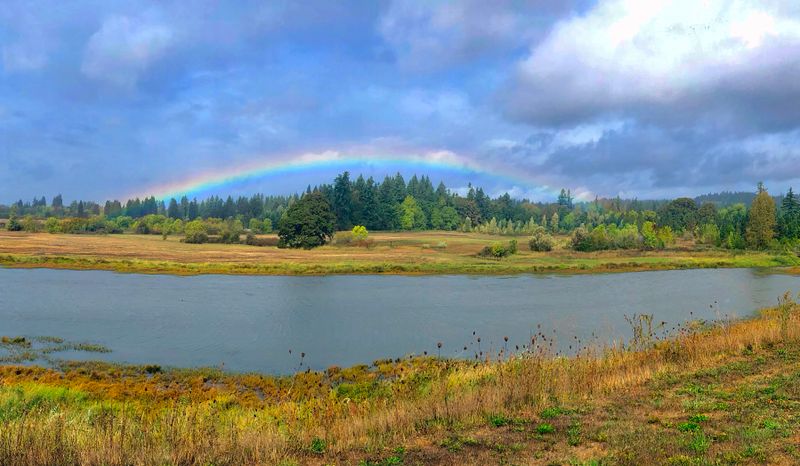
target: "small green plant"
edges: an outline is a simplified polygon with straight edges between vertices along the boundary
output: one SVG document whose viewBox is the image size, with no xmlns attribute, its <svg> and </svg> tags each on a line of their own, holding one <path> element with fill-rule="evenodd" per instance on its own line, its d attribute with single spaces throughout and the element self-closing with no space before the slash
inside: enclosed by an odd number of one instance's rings
<svg viewBox="0 0 800 466">
<path fill-rule="evenodd" d="M 708 416 L 704 414 L 696 414 L 691 416 L 687 419 L 691 422 L 698 423 L 698 424 L 704 422 L 708 420 Z"/>
<path fill-rule="evenodd" d="M 549 407 L 540 412 L 540 417 L 543 419 L 551 419 L 557 417 L 562 414 L 564 414 L 564 410 L 559 407 L 555 406 L 553 407 Z"/>
<path fill-rule="evenodd" d="M 536 428 L 536 432 L 541 435 L 550 434 L 554 433 L 556 428 L 552 425 L 548 423 L 541 423 L 543 424 L 539 424 Z"/>
<path fill-rule="evenodd" d="M 508 425 L 512 423 L 512 419 L 509 418 L 501 414 L 494 414 L 489 416 L 489 423 L 496 427 L 500 427 Z"/>
<path fill-rule="evenodd" d="M 317 454 L 322 454 L 326 451 L 327 445 L 325 440 L 318 438 L 314 438 L 311 443 L 310 448 L 311 452 Z"/>
<path fill-rule="evenodd" d="M 694 432 L 700 430 L 700 425 L 696 422 L 690 421 L 686 421 L 688 422 L 683 422 L 679 424 L 678 423 L 677 429 L 682 432 Z"/>
</svg>

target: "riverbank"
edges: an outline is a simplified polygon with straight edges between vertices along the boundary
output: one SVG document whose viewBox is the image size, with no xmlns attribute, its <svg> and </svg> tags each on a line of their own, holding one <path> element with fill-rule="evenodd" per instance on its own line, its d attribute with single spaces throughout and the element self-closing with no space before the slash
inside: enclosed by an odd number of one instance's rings
<svg viewBox="0 0 800 466">
<path fill-rule="evenodd" d="M 625 250 L 588 253 L 576 252 L 563 248 L 566 238 L 560 238 L 555 251 L 545 253 L 527 251 L 526 237 L 518 237 L 520 253 L 504 259 L 477 258 L 477 253 L 484 247 L 498 241 L 506 242 L 513 238 L 458 232 L 412 232 L 371 234 L 370 247 L 346 245 L 329 245 L 309 251 L 240 245 L 212 244 L 183 244 L 179 238 L 141 235 L 61 235 L 0 232 L 0 265 L 8 267 L 39 267 L 82 270 L 104 270 L 120 272 L 190 275 L 207 274 L 302 275 L 345 274 L 505 274 L 528 273 L 592 273 L 703 268 L 755 268 L 800 266 L 800 257 L 766 252 L 735 252 L 713 249 L 694 249 L 686 245 L 667 251 L 641 251 Z"/>
<path fill-rule="evenodd" d="M 640 338 L 628 346 L 599 351 L 585 348 L 579 357 L 566 358 L 549 355 L 546 335 L 536 335 L 533 345 L 515 356 L 477 362 L 444 360 L 426 357 L 378 361 L 370 367 L 335 368 L 280 378 L 251 374 L 232 375 L 213 370 L 165 370 L 156 366 L 120 366 L 96 363 L 70 363 L 57 370 L 17 366 L 0 366 L 0 464 L 350 464 L 357 465 L 440 464 L 751 464 L 755 463 L 788 464 L 800 462 L 800 417 L 800 309 L 790 300 L 784 306 L 762 312 L 760 317 L 745 321 L 687 324 L 672 340 L 653 340 L 645 320 L 637 320 Z"/>
</svg>

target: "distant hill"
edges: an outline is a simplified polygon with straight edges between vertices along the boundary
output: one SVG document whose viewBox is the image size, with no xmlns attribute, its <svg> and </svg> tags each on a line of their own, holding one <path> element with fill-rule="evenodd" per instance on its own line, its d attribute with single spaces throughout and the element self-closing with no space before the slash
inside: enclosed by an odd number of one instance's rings
<svg viewBox="0 0 800 466">
<path fill-rule="evenodd" d="M 698 196 L 695 198 L 695 202 L 699 205 L 706 202 L 710 202 L 715 204 L 719 207 L 723 207 L 733 205 L 739 203 L 745 204 L 747 207 L 751 204 L 756 195 L 755 193 L 749 192 L 734 192 L 725 191 L 718 193 L 711 193 Z"/>
</svg>

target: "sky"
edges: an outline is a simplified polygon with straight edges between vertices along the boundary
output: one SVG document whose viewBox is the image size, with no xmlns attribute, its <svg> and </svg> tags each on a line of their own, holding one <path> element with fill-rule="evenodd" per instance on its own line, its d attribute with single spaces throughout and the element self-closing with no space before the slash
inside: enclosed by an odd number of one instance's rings
<svg viewBox="0 0 800 466">
<path fill-rule="evenodd" d="M 62 193 L 65 199 L 107 200 L 149 195 L 291 193 L 330 179 L 341 170 L 381 177 L 396 172 L 426 174 L 460 191 L 470 183 L 484 186 L 488 192 L 549 201 L 562 186 L 587 199 L 596 196 L 663 198 L 727 190 L 751 190 L 761 180 L 775 195 L 800 183 L 800 1 L 707 0 L 421 1 L 83 1 L 57 2 L 5 0 L 0 11 L 0 203 Z"/>
</svg>

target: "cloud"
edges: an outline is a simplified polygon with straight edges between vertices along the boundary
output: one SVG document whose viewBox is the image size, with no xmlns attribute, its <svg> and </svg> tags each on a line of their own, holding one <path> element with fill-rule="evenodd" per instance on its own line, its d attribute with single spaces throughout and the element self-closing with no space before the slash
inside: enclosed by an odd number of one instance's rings
<svg viewBox="0 0 800 466">
<path fill-rule="evenodd" d="M 784 1 L 759 2 L 744 0 L 656 0 L 643 2 L 632 0 L 604 0 L 585 15 L 566 19 L 558 23 L 544 40 L 533 46 L 529 55 L 519 63 L 515 74 L 501 96 L 507 114 L 514 119 L 537 125 L 563 126 L 612 117 L 630 117 L 670 124 L 729 124 L 752 128 L 784 129 L 794 124 L 800 116 L 800 107 L 794 104 L 800 96 L 800 12 L 794 2 Z"/>
<path fill-rule="evenodd" d="M 378 31 L 391 48 L 400 66 L 409 70 L 439 70 L 493 54 L 505 54 L 537 36 L 557 13 L 568 11 L 572 5 L 571 1 L 556 2 L 536 1 L 513 3 L 508 1 L 486 2 L 475 0 L 466 0 L 461 2 L 393 1 L 378 23 Z"/>
<path fill-rule="evenodd" d="M 168 27 L 139 18 L 124 16 L 111 16 L 105 20 L 99 30 L 91 36 L 85 50 L 81 71 L 88 77 L 109 83 L 122 88 L 130 89 L 135 86 L 141 74 L 145 72 L 150 65 L 163 56 L 173 39 L 173 33 Z"/>
</svg>

